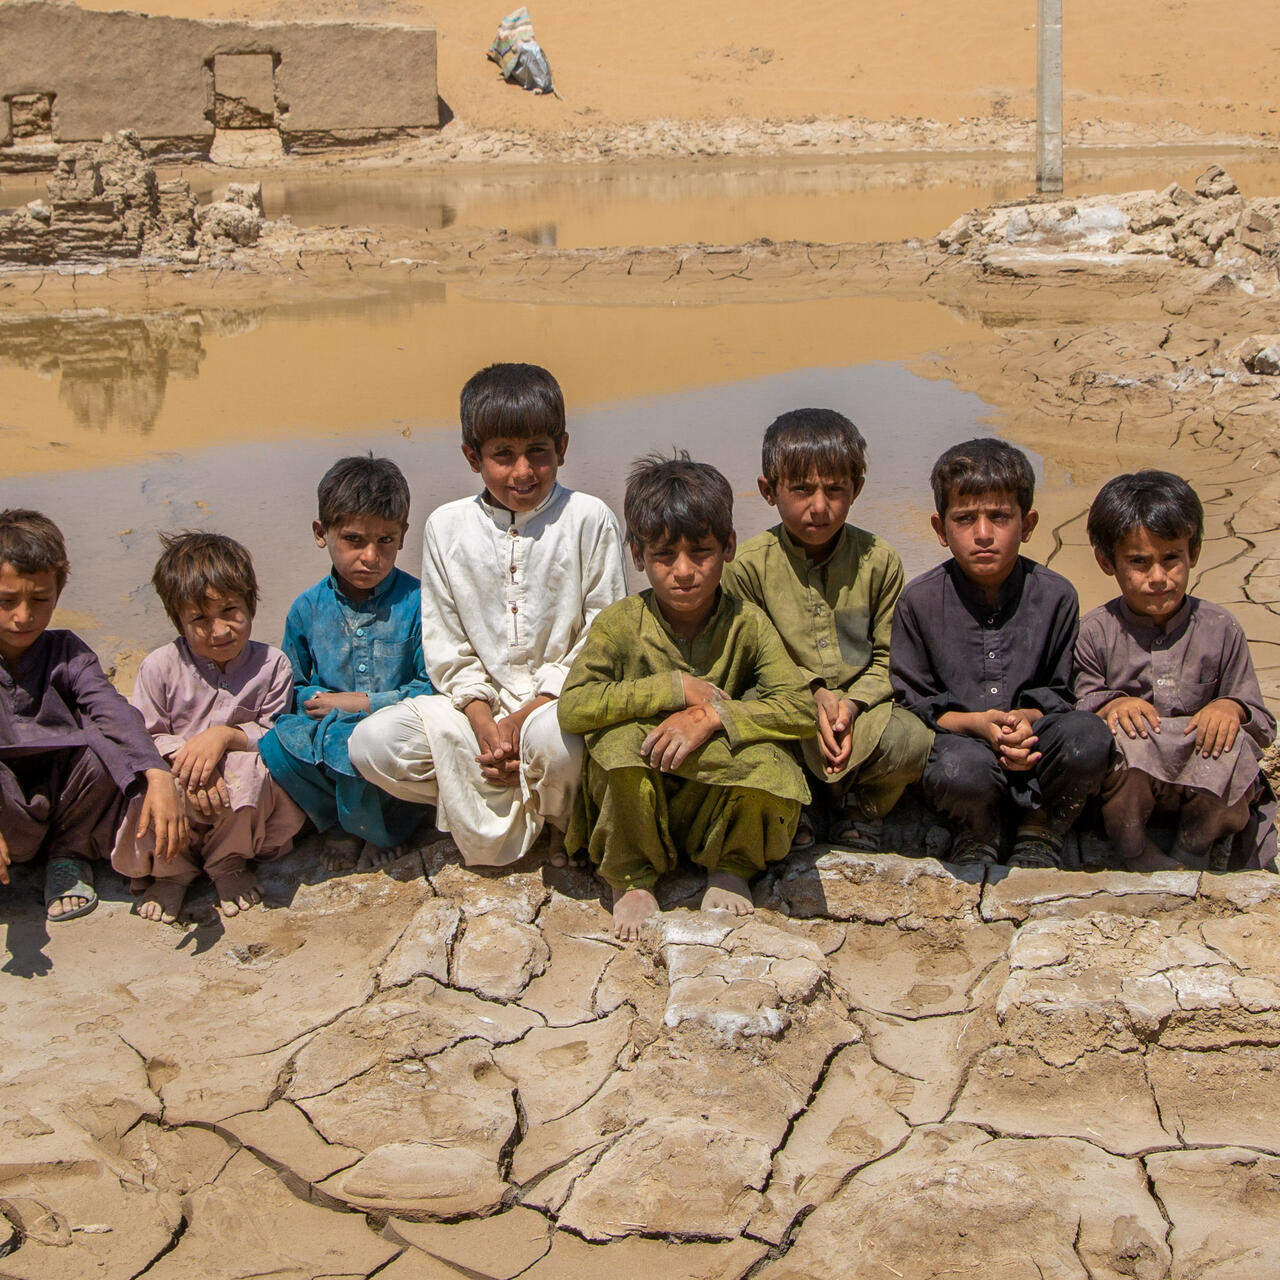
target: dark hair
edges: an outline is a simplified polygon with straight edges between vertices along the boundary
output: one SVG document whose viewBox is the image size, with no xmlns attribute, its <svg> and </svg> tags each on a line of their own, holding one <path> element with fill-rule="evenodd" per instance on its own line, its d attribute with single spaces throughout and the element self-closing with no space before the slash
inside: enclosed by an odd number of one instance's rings
<svg viewBox="0 0 1280 1280">
<path fill-rule="evenodd" d="M 733 534 L 733 492 L 727 480 L 713 465 L 692 461 L 687 451 L 677 450 L 671 458 L 655 452 L 635 461 L 630 469 L 625 490 L 624 511 L 628 541 L 636 550 L 668 540 L 697 540 L 710 534 L 725 548 Z"/>
<path fill-rule="evenodd" d="M 58 593 L 64 588 L 69 572 L 69 564 L 64 539 L 59 529 L 49 518 L 34 510 L 17 508 L 0 511 L 0 564 L 9 563 L 19 574 L 30 575 L 43 572 L 53 572 Z"/>
<path fill-rule="evenodd" d="M 1013 493 L 1024 517 L 1034 506 L 1034 472 L 1025 454 L 1018 448 L 1002 440 L 987 437 L 970 440 L 948 448 L 934 464 L 930 478 L 936 512 L 943 517 L 954 498 L 992 493 Z"/>
<path fill-rule="evenodd" d="M 565 411 L 563 393 L 554 376 L 541 366 L 522 363 L 494 363 L 474 374 L 463 387 L 460 398 L 460 414 L 463 444 L 478 452 L 485 441 L 498 437 L 525 439 L 547 436 L 557 441 L 565 434 Z"/>
<path fill-rule="evenodd" d="M 255 614 L 258 600 L 258 585 L 250 553 L 239 543 L 225 535 L 195 531 L 185 531 L 177 534 L 161 534 L 162 551 L 152 575 L 152 584 L 170 619 L 178 630 L 182 631 L 181 612 L 186 607 L 203 605 L 209 592 L 214 592 L 225 597 L 242 596 L 251 617 Z"/>
<path fill-rule="evenodd" d="M 326 531 L 346 517 L 364 515 L 380 518 L 402 524 L 407 524 L 410 505 L 409 486 L 399 467 L 391 459 L 375 457 L 371 454 L 344 457 L 330 467 L 321 480 L 317 489 L 319 523 Z"/>
<path fill-rule="evenodd" d="M 1199 551 L 1203 538 L 1204 521 L 1202 503 L 1186 480 L 1174 474 L 1152 468 L 1116 476 L 1104 485 L 1090 506 L 1087 521 L 1087 532 L 1091 545 L 1113 563 L 1118 543 L 1140 527 L 1165 542 L 1186 538 L 1193 556 Z"/>
<path fill-rule="evenodd" d="M 802 481 L 814 474 L 824 478 L 849 474 L 856 489 L 864 478 L 867 464 L 865 439 L 855 424 L 843 415 L 831 409 L 805 408 L 787 412 L 775 419 L 765 432 L 762 449 L 762 471 L 770 487 L 788 481 Z"/>
</svg>

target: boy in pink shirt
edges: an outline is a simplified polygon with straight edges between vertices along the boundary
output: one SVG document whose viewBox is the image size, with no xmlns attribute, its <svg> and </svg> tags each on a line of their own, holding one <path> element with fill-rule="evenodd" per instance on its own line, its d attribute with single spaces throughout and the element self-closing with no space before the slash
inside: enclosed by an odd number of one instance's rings
<svg viewBox="0 0 1280 1280">
<path fill-rule="evenodd" d="M 111 859 L 116 870 L 137 880 L 151 878 L 138 911 L 144 918 L 169 923 L 177 918 L 189 885 L 203 869 L 214 884 L 224 914 L 231 916 L 262 901 L 258 881 L 247 865 L 249 859 L 269 860 L 288 852 L 305 818 L 301 810 L 271 778 L 257 752 L 258 741 L 293 698 L 292 666 L 281 651 L 249 639 L 257 601 L 256 577 L 248 551 L 230 538 L 210 533 L 186 533 L 165 539 L 152 583 L 181 636 L 147 656 L 141 665 L 131 700 L 186 796 L 191 837 L 185 852 L 157 858 L 152 840 L 135 836 L 136 823 L 125 823 Z"/>
</svg>

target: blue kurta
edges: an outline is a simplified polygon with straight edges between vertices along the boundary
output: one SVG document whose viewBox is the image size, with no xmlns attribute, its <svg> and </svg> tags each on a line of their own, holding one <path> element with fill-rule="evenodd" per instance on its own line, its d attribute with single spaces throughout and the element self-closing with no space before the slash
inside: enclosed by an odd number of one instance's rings
<svg viewBox="0 0 1280 1280">
<path fill-rule="evenodd" d="M 420 586 L 417 579 L 397 568 L 359 605 L 341 593 L 334 572 L 298 597 L 287 615 L 282 648 L 293 666 L 295 690 L 294 713 L 281 715 L 258 748 L 271 773 L 322 832 L 336 825 L 383 848 L 401 842 L 410 835 L 426 808 L 393 799 L 359 777 L 349 760 L 348 741 L 353 728 L 367 713 L 332 711 L 319 721 L 305 714 L 304 705 L 317 692 L 366 692 L 372 713 L 405 698 L 434 692 L 425 668 L 421 636 Z"/>
</svg>

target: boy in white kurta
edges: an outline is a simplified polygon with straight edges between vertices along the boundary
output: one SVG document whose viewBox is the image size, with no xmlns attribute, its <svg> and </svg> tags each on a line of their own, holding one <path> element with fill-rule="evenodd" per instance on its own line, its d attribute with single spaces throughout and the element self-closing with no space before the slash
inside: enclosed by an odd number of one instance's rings
<svg viewBox="0 0 1280 1280">
<path fill-rule="evenodd" d="M 537 366 L 499 363 L 477 373 L 462 390 L 463 455 L 486 486 L 480 495 L 442 505 L 428 519 L 424 535 L 422 587 L 423 648 L 435 695 L 410 698 L 367 718 L 352 735 L 349 756 L 361 775 L 395 797 L 436 806 L 438 829 L 451 833 L 468 864 L 510 865 L 527 852 L 545 823 L 565 831 L 581 773 L 582 741 L 560 730 L 554 703 L 594 616 L 626 593 L 620 531 L 615 517 L 599 499 L 566 489 L 555 481 L 568 445 L 562 394 L 553 376 Z"/>
</svg>

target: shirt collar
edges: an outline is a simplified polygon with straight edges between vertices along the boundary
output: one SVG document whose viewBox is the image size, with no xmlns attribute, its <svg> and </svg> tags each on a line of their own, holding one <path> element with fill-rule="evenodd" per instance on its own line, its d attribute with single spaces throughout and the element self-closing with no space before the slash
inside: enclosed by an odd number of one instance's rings
<svg viewBox="0 0 1280 1280">
<path fill-rule="evenodd" d="M 843 549 L 847 543 L 850 533 L 849 523 L 843 525 L 827 556 L 820 561 L 814 561 L 809 559 L 803 546 L 795 541 L 784 525 L 780 523 L 776 528 L 780 544 L 787 555 L 792 561 L 809 568 L 825 568 Z"/>
<path fill-rule="evenodd" d="M 390 572 L 383 580 L 374 587 L 369 597 L 358 603 L 345 595 L 340 586 L 336 570 L 331 569 L 328 581 L 333 593 L 350 608 L 363 612 L 373 612 L 375 602 L 379 602 L 392 588 L 399 571 L 394 565 Z"/>
<path fill-rule="evenodd" d="M 174 641 L 180 652 L 187 661 L 198 670 L 207 675 L 215 684 L 235 676 L 248 662 L 250 648 L 254 642 L 250 639 L 236 657 L 227 664 L 225 670 L 220 670 L 213 660 L 200 658 L 195 655 L 184 637 L 180 636 Z"/>
<path fill-rule="evenodd" d="M 984 591 L 967 577 L 954 559 L 946 563 L 960 599 L 974 614 L 1003 615 L 1016 605 L 1019 600 L 1031 562 L 1024 557 L 1018 556 L 1008 577 L 998 590 L 997 598 L 994 607 L 988 602 Z"/>
<path fill-rule="evenodd" d="M 1162 632 L 1166 637 L 1173 638 L 1183 630 L 1189 621 L 1192 609 L 1192 598 L 1188 593 L 1178 609 L 1165 624 Z M 1122 596 L 1117 598 L 1118 609 L 1125 622 L 1134 629 L 1153 633 L 1158 630 L 1155 623 L 1147 617 L 1132 610 Z"/>
<path fill-rule="evenodd" d="M 657 600 L 655 591 L 650 587 L 641 592 L 641 598 L 663 631 L 677 643 L 686 645 L 695 642 L 686 639 L 675 632 L 663 614 Z M 715 624 L 718 618 L 726 611 L 739 607 L 735 597 L 731 596 L 720 585 L 717 589 L 716 605 L 699 635 L 695 640 L 706 634 Z"/>
<path fill-rule="evenodd" d="M 477 497 L 477 501 L 482 511 L 504 532 L 514 526 L 518 530 L 522 530 L 533 520 L 548 510 L 551 505 L 567 492 L 557 481 L 552 486 L 547 495 L 538 506 L 528 512 L 514 512 L 490 501 L 484 490 Z"/>
</svg>

